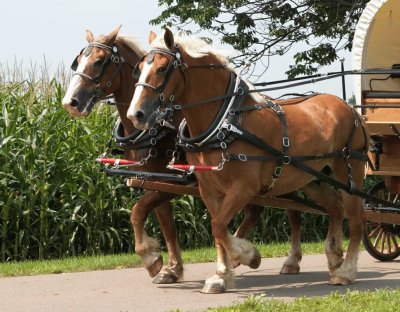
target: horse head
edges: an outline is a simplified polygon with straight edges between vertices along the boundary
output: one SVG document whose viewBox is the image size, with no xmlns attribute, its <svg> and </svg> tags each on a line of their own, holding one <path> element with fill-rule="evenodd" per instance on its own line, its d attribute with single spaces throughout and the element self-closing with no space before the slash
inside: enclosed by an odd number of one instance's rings
<svg viewBox="0 0 400 312">
<path fill-rule="evenodd" d="M 116 95 L 122 83 L 130 83 L 130 96 L 133 94 L 134 86 L 133 78 L 131 74 L 132 70 L 137 62 L 145 54 L 139 48 L 131 52 L 125 41 L 118 36 L 121 25 L 107 35 L 101 35 L 95 38 L 90 30 L 86 30 L 86 39 L 88 44 L 75 59 L 70 68 L 74 71 L 66 93 L 62 101 L 63 106 L 67 109 L 71 116 L 78 117 L 84 117 L 89 115 L 94 105 L 99 101 L 107 96 L 112 94 Z M 122 76 L 124 71 L 129 71 L 129 75 Z M 132 97 L 128 97 L 127 101 L 129 102 Z M 132 81 L 124 81 L 128 79 Z"/>
<path fill-rule="evenodd" d="M 128 118 L 132 120 L 136 128 L 141 129 L 147 129 L 153 126 L 160 114 L 160 107 L 161 107 L 173 102 L 176 96 L 180 94 L 184 86 L 186 64 L 183 62 L 182 53 L 174 41 L 174 36 L 170 30 L 166 28 L 164 35 L 158 36 L 153 32 L 150 33 L 149 40 L 151 47 L 150 51 L 140 64 L 135 68 L 134 74 L 138 79 L 135 92 L 128 112 Z"/>
</svg>

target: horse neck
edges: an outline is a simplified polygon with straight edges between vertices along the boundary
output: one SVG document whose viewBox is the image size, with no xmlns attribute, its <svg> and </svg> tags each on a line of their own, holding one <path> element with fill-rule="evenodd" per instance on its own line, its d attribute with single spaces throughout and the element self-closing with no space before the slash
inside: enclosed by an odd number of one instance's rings
<svg viewBox="0 0 400 312">
<path fill-rule="evenodd" d="M 117 90 L 114 91 L 114 98 L 116 102 L 116 107 L 120 117 L 125 130 L 125 135 L 131 134 L 135 129 L 131 121 L 127 117 L 127 112 L 134 93 L 136 81 L 132 76 L 132 72 L 133 68 L 127 63 L 121 66 L 121 71 L 120 84 Z M 129 52 L 123 46 L 121 51 L 120 51 L 124 59 L 129 61 L 130 64 L 134 64 L 140 60 L 139 56 L 131 52 Z"/>
<path fill-rule="evenodd" d="M 182 98 L 181 103 L 192 103 L 213 98 L 213 97 L 225 95 L 229 82 L 231 72 L 224 69 L 214 69 L 208 68 L 190 69 L 190 64 L 187 73 L 187 84 L 185 88 L 185 96 Z M 190 136 L 194 137 L 199 135 L 209 128 L 216 116 L 224 100 L 219 100 L 213 102 L 197 105 L 183 110 L 183 116 L 187 122 Z M 204 65 L 215 63 L 216 62 L 210 59 L 203 61 Z"/>
</svg>

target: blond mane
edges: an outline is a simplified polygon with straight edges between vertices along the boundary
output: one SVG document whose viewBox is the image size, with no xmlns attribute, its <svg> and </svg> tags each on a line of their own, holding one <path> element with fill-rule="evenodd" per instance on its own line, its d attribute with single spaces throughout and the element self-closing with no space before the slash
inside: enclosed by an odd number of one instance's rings
<svg viewBox="0 0 400 312">
<path fill-rule="evenodd" d="M 200 58 L 209 55 L 216 57 L 218 61 L 219 61 L 223 64 L 228 64 L 229 61 L 226 55 L 222 52 L 214 48 L 207 43 L 202 39 L 197 37 L 185 35 L 178 35 L 174 34 L 175 43 L 182 47 L 191 57 L 196 58 Z M 157 38 L 152 42 L 151 46 L 154 48 L 166 48 L 164 40 L 164 34 L 157 36 Z"/>
<path fill-rule="evenodd" d="M 130 49 L 137 55 L 140 57 L 144 56 L 146 53 L 139 45 L 137 41 L 130 36 L 129 35 L 121 34 L 122 35 L 118 35 L 116 40 L 120 40 L 121 41 Z"/>
</svg>

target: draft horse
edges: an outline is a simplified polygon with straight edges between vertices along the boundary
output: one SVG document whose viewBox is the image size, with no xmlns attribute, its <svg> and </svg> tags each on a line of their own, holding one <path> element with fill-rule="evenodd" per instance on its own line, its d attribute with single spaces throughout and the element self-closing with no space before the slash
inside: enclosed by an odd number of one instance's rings
<svg viewBox="0 0 400 312">
<path fill-rule="evenodd" d="M 176 36 L 167 28 L 164 35 L 157 36 L 152 31 L 149 38 L 151 49 L 139 68 L 141 74 L 127 115 L 137 129 L 147 129 L 162 116 L 161 111 L 168 109 L 182 112 L 184 119 L 179 131 L 179 141 L 187 151 L 186 156 L 190 165 L 199 166 L 219 164 L 223 169 L 217 172 L 194 171 L 198 180 L 200 193 L 212 218 L 212 231 L 217 251 L 217 273 L 206 280 L 202 291 L 206 293 L 223 293 L 233 279 L 231 263 L 236 261 L 249 266 L 258 261 L 256 250 L 250 242 L 230 235 L 226 227 L 234 216 L 258 193 L 276 196 L 299 190 L 303 191 L 309 199 L 324 207 L 329 217 L 329 226 L 325 244 L 325 248 L 330 274 L 329 284 L 347 285 L 355 280 L 359 246 L 366 217 L 359 197 L 352 195 L 355 189 L 361 186 L 364 178 L 368 135 L 365 130 L 359 115 L 342 100 L 333 95 L 321 94 L 305 98 L 301 101 L 281 103 L 266 100 L 229 68 L 227 59 L 203 41 L 194 37 Z M 345 259 L 342 250 L 342 222 L 345 215 L 349 221 L 350 241 Z M 220 90 L 227 90 L 224 95 Z"/>
<path fill-rule="evenodd" d="M 131 37 L 118 34 L 120 26 L 107 35 L 101 35 L 95 38 L 91 32 L 87 30 L 86 37 L 88 45 L 76 58 L 71 67 L 74 73 L 62 102 L 63 105 L 73 117 L 87 117 L 96 103 L 108 96 L 113 95 L 120 119 L 115 130 L 114 137 L 125 146 L 125 158 L 133 160 L 144 160 L 141 167 L 135 167 L 136 171 L 167 172 L 166 166 L 171 159 L 164 151 L 172 151 L 175 145 L 176 133 L 157 128 L 162 137 L 156 136 L 157 141 L 156 148 L 151 141 L 154 137 L 136 129 L 126 115 L 135 87 L 137 80 L 132 74 L 136 64 L 141 60 L 145 53 Z M 135 238 L 135 251 L 140 256 L 145 267 L 151 277 L 157 277 L 152 282 L 162 284 L 175 283 L 183 277 L 183 264 L 177 239 L 177 233 L 173 218 L 172 206 L 170 200 L 174 198 L 175 194 L 146 190 L 143 195 L 131 209 L 131 222 L 133 226 Z M 159 243 L 147 235 L 144 225 L 148 215 L 153 209 L 158 220 L 168 248 L 169 260 L 165 269 L 160 272 L 164 261 L 159 251 Z M 252 207 L 246 214 L 242 224 L 236 233 L 237 237 L 245 237 L 257 221 L 262 211 L 262 207 Z M 178 125 L 183 116 L 177 115 L 173 122 Z M 153 153 L 155 147 L 157 152 Z"/>
</svg>

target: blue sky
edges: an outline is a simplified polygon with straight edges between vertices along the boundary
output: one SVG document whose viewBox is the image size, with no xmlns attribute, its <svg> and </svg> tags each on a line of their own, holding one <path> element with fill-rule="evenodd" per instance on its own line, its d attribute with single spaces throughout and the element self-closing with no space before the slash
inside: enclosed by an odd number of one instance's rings
<svg viewBox="0 0 400 312">
<path fill-rule="evenodd" d="M 0 51 L 0 64 L 13 63 L 15 59 L 27 66 L 31 61 L 40 65 L 45 57 L 52 69 L 62 63 L 69 66 L 78 52 L 86 45 L 85 30 L 90 29 L 95 35 L 108 33 L 122 23 L 121 33 L 133 36 L 146 49 L 149 31 L 160 32 L 160 27 L 150 26 L 148 22 L 162 12 L 162 7 L 158 7 L 158 0 L 50 0 L 15 0 L 2 3 L 0 14 L 0 27 L 3 38 Z M 285 92 L 305 92 L 311 90 L 341 95 L 341 82 L 338 78 L 324 82 L 287 90 L 268 93 L 274 97 Z M 271 81 L 285 78 L 284 72 L 288 70 L 288 66 L 293 63 L 290 55 L 274 57 L 271 61 L 271 65 L 260 81 Z M 351 69 L 350 53 L 345 53 L 340 56 L 346 58 L 345 65 L 346 69 Z M 324 68 L 321 72 L 336 71 L 340 69 L 340 62 L 337 63 L 328 68 Z M 352 92 L 351 77 L 348 76 L 346 85 L 348 97 Z M 218 38 L 213 38 L 215 45 L 221 47 L 218 43 Z M 229 50 L 228 46 L 222 49 Z"/>
</svg>

